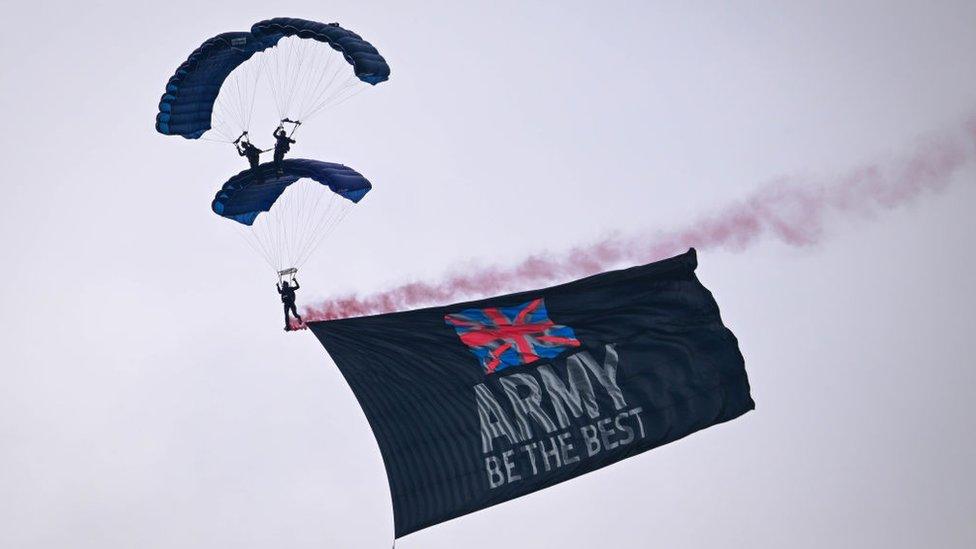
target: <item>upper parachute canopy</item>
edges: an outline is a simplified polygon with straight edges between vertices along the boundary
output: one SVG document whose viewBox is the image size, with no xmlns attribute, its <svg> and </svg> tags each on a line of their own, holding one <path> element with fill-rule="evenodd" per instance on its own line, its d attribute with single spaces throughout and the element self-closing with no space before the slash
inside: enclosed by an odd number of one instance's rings
<svg viewBox="0 0 976 549">
<path fill-rule="evenodd" d="M 212 204 L 213 211 L 219 215 L 248 226 L 252 225 L 260 213 L 269 211 L 288 186 L 303 178 L 314 180 L 350 202 L 358 203 L 373 186 L 364 176 L 344 165 L 307 159 L 284 159 L 281 164 L 281 173 L 277 172 L 274 162 L 262 164 L 256 169 L 250 169 L 243 171 L 229 179 L 216 194 Z"/>
<path fill-rule="evenodd" d="M 233 32 L 223 33 L 207 40 L 182 63 L 167 83 L 165 92 L 160 101 L 156 124 L 157 131 L 167 135 L 179 135 L 188 139 L 197 139 L 210 129 L 214 106 L 223 83 L 232 72 L 255 54 L 276 46 L 285 37 L 313 40 L 327 45 L 342 55 L 360 81 L 373 85 L 388 80 L 390 67 L 374 47 L 355 33 L 334 23 L 329 24 L 293 18 L 275 18 L 255 23 L 249 32 Z"/>
</svg>

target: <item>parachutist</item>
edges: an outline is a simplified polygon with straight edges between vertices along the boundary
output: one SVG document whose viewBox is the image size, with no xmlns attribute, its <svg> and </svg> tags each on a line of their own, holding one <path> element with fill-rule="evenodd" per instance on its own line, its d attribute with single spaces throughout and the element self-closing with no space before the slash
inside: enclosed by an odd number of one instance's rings
<svg viewBox="0 0 976 549">
<path fill-rule="evenodd" d="M 289 316 L 289 312 L 301 323 L 302 319 L 298 313 L 296 308 L 295 301 L 296 296 L 295 291 L 301 287 L 296 279 L 292 279 L 294 286 L 290 285 L 287 279 L 275 285 L 280 295 L 284 307 L 285 323 L 285 331 L 291 330 Z"/>
<path fill-rule="evenodd" d="M 246 157 L 252 170 L 256 170 L 258 168 L 260 161 L 260 155 L 263 151 L 245 139 L 235 145 L 240 156 Z"/>
<path fill-rule="evenodd" d="M 290 149 L 290 145 L 296 142 L 295 140 L 290 138 L 281 123 L 273 133 L 273 135 L 276 141 L 274 148 L 274 162 L 277 172 L 279 175 L 283 173 L 282 162 L 284 156 Z"/>
</svg>

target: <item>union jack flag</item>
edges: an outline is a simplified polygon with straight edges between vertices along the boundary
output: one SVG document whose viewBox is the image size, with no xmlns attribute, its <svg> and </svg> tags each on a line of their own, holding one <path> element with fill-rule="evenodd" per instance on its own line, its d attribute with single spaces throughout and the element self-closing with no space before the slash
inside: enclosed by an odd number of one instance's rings
<svg viewBox="0 0 976 549">
<path fill-rule="evenodd" d="M 508 367 L 531 363 L 543 358 L 554 358 L 567 349 L 581 346 L 571 327 L 554 324 L 549 317 L 542 297 L 532 301 L 511 307 L 496 307 L 481 309 L 468 309 L 445 315 L 445 322 L 454 328 L 459 338 L 479 360 L 488 375 Z"/>
</svg>

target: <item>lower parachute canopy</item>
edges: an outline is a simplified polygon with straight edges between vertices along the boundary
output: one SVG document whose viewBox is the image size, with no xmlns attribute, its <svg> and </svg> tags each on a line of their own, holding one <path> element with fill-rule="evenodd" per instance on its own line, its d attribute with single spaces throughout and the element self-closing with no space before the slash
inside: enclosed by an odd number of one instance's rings
<svg viewBox="0 0 976 549">
<path fill-rule="evenodd" d="M 249 243 L 276 271 L 300 267 L 324 238 L 345 216 L 353 204 L 358 203 L 373 186 L 364 176 L 344 165 L 307 159 L 284 159 L 279 166 L 273 162 L 262 164 L 256 168 L 243 171 L 229 179 L 216 194 L 211 207 L 215 213 L 238 223 Z"/>
</svg>

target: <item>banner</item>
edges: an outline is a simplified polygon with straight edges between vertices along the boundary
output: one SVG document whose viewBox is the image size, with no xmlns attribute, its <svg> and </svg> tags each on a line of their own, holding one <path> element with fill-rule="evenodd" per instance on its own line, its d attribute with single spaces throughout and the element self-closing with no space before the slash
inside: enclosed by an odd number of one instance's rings
<svg viewBox="0 0 976 549">
<path fill-rule="evenodd" d="M 327 350 L 354 392 L 374 432 L 385 464 L 393 501 L 396 537 L 557 484 L 741 415 L 754 408 L 744 364 L 735 336 L 723 325 L 716 302 L 696 276 L 697 257 L 693 249 L 680 256 L 639 267 L 604 273 L 550 288 L 441 307 L 373 316 L 310 323 L 310 327 Z"/>
</svg>

